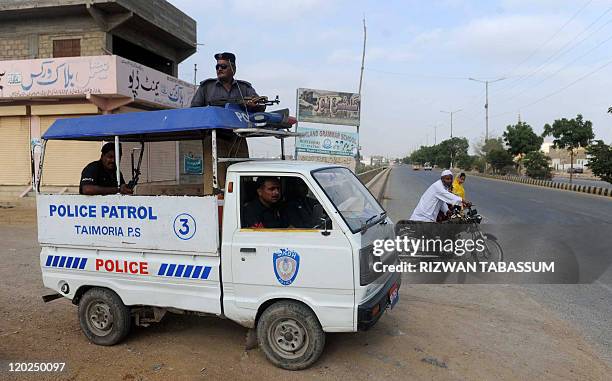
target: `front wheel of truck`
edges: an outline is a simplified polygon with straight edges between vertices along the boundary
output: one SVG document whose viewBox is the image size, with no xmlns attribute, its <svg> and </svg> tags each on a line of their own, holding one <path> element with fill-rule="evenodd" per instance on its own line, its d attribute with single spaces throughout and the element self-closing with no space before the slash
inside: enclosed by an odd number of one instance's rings
<svg viewBox="0 0 612 381">
<path fill-rule="evenodd" d="M 81 328 L 88 339 L 95 344 L 107 346 L 113 345 L 119 342 L 128 334 L 131 327 L 131 320 L 129 308 L 125 306 L 118 295 L 114 292 L 110 290 L 102 288 L 91 288 L 80 298 L 78 311 Z"/>
<path fill-rule="evenodd" d="M 264 311 L 257 324 L 257 335 L 260 346 L 269 360 L 278 367 L 289 370 L 296 370 L 305 369 L 317 361 L 323 350 L 325 343 L 325 334 L 315 314 L 306 306 L 300 303 L 289 301 L 283 301 L 272 304 Z"/>
</svg>

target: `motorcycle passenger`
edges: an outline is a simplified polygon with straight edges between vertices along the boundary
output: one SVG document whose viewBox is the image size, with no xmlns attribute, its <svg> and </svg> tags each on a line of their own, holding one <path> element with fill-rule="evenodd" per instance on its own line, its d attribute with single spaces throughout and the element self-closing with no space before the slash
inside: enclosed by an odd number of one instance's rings
<svg viewBox="0 0 612 381">
<path fill-rule="evenodd" d="M 463 184 L 464 184 L 466 177 L 465 173 L 461 173 L 458 177 L 455 178 L 452 184 L 452 193 L 462 198 L 463 199 L 465 199 L 465 192 Z"/>
</svg>

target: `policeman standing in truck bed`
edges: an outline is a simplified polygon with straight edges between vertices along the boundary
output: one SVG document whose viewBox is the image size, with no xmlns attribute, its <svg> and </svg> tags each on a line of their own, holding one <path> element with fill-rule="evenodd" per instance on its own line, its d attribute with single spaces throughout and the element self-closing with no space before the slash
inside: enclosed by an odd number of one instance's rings
<svg viewBox="0 0 612 381">
<path fill-rule="evenodd" d="M 231 53 L 225 52 L 215 54 L 214 57 L 217 62 L 216 67 L 217 78 L 210 78 L 202 81 L 191 102 L 191 107 L 199 107 L 213 105 L 218 105 L 222 106 L 219 101 L 231 100 L 240 102 L 244 98 L 251 98 L 259 96 L 249 82 L 233 79 L 236 72 L 235 54 Z M 257 105 L 253 100 L 247 100 L 245 103 L 249 112 L 259 112 L 265 110 L 265 105 Z"/>
</svg>

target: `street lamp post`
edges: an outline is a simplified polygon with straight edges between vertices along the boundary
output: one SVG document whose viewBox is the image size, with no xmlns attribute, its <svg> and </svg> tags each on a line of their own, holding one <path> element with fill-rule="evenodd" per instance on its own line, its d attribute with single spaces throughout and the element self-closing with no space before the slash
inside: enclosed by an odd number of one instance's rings
<svg viewBox="0 0 612 381">
<path fill-rule="evenodd" d="M 437 129 L 438 125 L 436 124 L 432 124 L 429 126 L 434 128 L 434 145 L 438 144 L 437 143 Z"/>
<path fill-rule="evenodd" d="M 452 140 L 453 134 L 452 135 L 453 122 L 453 114 L 454 114 L 463 110 L 461 109 L 457 109 L 459 110 L 449 111 L 442 110 L 439 112 L 451 114 L 450 115 L 450 137 Z M 454 148 L 451 140 L 451 148 L 450 157 L 451 159 L 450 164 L 450 168 L 453 168 L 453 160 Z"/>
<path fill-rule="evenodd" d="M 459 110 L 449 111 L 442 110 L 439 112 L 450 114 L 450 138 L 454 137 L 453 136 L 453 114 L 454 114 L 463 110 L 461 109 L 457 109 Z"/>
<path fill-rule="evenodd" d="M 489 83 L 492 83 L 500 81 L 501 81 L 507 78 L 503 77 L 493 80 L 481 80 L 473 78 L 470 77 L 469 80 L 482 83 L 485 83 L 486 100 L 485 101 L 485 122 L 486 126 L 485 135 L 485 143 L 488 139 L 489 123 L 488 124 L 489 114 L 489 110 L 488 91 L 488 87 Z"/>
</svg>

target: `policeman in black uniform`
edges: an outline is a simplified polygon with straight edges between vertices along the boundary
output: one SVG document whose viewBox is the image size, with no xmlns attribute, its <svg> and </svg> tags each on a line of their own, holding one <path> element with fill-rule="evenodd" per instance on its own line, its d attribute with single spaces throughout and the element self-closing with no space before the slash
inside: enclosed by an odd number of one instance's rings
<svg viewBox="0 0 612 381">
<path fill-rule="evenodd" d="M 104 195 L 120 193 L 123 194 L 132 194 L 133 190 L 127 186 L 122 174 L 120 176 L 121 185 L 118 187 L 116 176 L 115 145 L 112 141 L 103 145 L 101 152 L 101 156 L 99 160 L 90 163 L 82 170 L 79 189 L 79 193 L 85 195 Z"/>
<path fill-rule="evenodd" d="M 258 94 L 249 82 L 233 79 L 236 72 L 235 54 L 231 53 L 225 52 L 215 54 L 214 57 L 217 62 L 216 67 L 217 79 L 211 78 L 202 81 L 191 102 L 191 107 L 197 107 L 213 105 L 218 106 L 223 106 L 226 101 L 240 102 L 244 98 L 258 97 Z M 257 105 L 252 101 L 245 101 L 248 111 L 256 112 L 265 111 L 265 105 Z"/>
<path fill-rule="evenodd" d="M 281 193 L 280 182 L 278 178 L 274 177 L 267 177 L 259 176 L 256 183 L 257 195 L 254 200 L 248 203 L 242 210 L 242 228 L 288 228 L 288 223 L 284 215 L 280 209 Z"/>
</svg>

